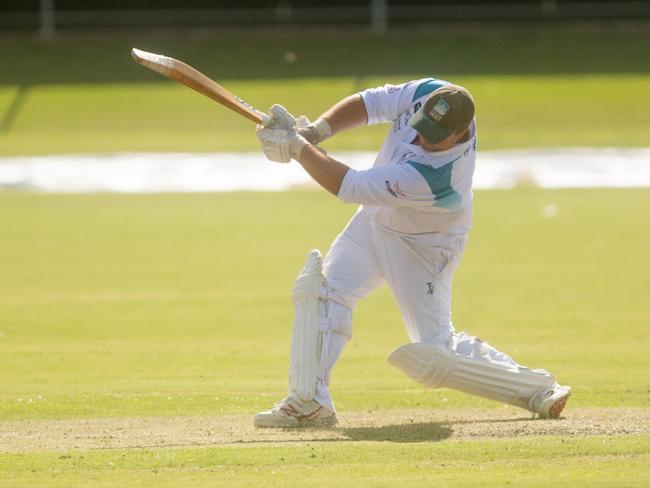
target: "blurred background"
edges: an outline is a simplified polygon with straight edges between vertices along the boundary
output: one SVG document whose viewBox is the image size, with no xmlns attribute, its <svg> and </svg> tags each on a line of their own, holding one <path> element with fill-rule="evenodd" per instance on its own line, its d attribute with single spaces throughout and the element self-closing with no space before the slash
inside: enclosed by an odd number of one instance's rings
<svg viewBox="0 0 650 488">
<path fill-rule="evenodd" d="M 69 183 L 89 176 L 105 181 L 124 172 L 119 163 L 138 173 L 156 167 L 140 179 L 150 181 L 178 171 L 168 159 L 143 158 L 142 154 L 175 153 L 194 174 L 183 176 L 196 182 L 176 189 L 277 188 L 306 181 L 297 169 L 286 170 L 272 187 L 256 184 L 206 187 L 205 180 L 225 179 L 207 171 L 220 169 L 229 179 L 242 178 L 228 171 L 257 165 L 260 159 L 246 159 L 228 170 L 231 155 L 218 167 L 193 154 L 258 153 L 256 139 L 250 123 L 191 91 L 135 64 L 128 55 L 132 47 L 177 57 L 200 70 L 261 110 L 280 102 L 293 112 L 314 118 L 344 96 L 370 86 L 432 76 L 467 85 L 477 100 L 481 151 L 494 151 L 568 147 L 592 149 L 572 155 L 519 153 L 495 154 L 500 170 L 513 169 L 499 180 L 502 187 L 532 176 L 544 161 L 561 166 L 566 157 L 580 162 L 621 160 L 626 176 L 643 170 L 648 152 L 627 150 L 650 146 L 650 61 L 646 53 L 650 38 L 650 2 L 558 0 L 442 1 L 335 0 L 327 1 L 151 1 L 5 0 L 0 7 L 0 159 L 0 187 L 55 190 L 96 189 L 146 191 L 142 186 L 118 182 L 104 187 L 95 183 Z M 380 126 L 348 132 L 325 145 L 359 167 L 369 166 L 387 128 Z M 15 160 L 7 157 L 93 155 L 91 159 Z M 64 178 L 68 183 L 50 181 L 56 174 L 47 176 L 52 169 L 74 172 Z M 591 178 L 582 183 L 574 177 L 563 186 L 592 186 Z M 629 178 L 629 184 L 650 184 L 650 176 Z M 106 158 L 117 153 L 130 153 L 131 159 Z M 609 148 L 608 152 L 594 155 L 592 148 Z M 607 172 L 601 163 L 591 174 Z M 479 173 L 478 186 L 488 185 Z M 531 177 L 544 186 L 541 175 Z M 208 161 L 224 160 L 212 155 Z M 156 188 L 169 188 L 170 181 Z"/>
<path fill-rule="evenodd" d="M 322 25 L 326 24 L 368 26 L 377 32 L 384 32 L 389 26 L 406 25 L 422 22 L 503 21 L 552 22 L 578 20 L 593 20 L 636 19 L 650 17 L 650 7 L 647 1 L 639 0 L 622 1 L 604 0 L 503 0 L 491 1 L 465 0 L 438 0 L 428 1 L 406 0 L 315 0 L 293 1 L 287 0 L 269 1 L 251 0 L 247 1 L 173 0 L 102 0 L 90 2 L 79 0 L 6 0 L 3 4 L 2 25 L 11 28 L 39 28 L 41 35 L 53 35 L 57 29 L 105 26 L 230 26 L 249 27 L 255 25 Z"/>
</svg>

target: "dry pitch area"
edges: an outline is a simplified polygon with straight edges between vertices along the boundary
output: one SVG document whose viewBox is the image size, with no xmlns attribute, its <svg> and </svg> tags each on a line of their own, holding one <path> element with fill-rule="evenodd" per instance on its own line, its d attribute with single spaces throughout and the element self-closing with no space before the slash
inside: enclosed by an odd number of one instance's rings
<svg viewBox="0 0 650 488">
<path fill-rule="evenodd" d="M 555 420 L 533 419 L 523 411 L 513 408 L 505 407 L 500 409 L 468 409 L 429 411 L 419 410 L 399 410 L 341 413 L 337 427 L 322 429 L 260 429 L 253 427 L 251 415 L 123 418 L 109 419 L 50 420 L 13 421 L 0 424 L 0 452 L 24 452 L 48 450 L 58 450 L 212 446 L 217 447 L 316 441 L 353 442 L 357 441 L 426 442 L 446 440 L 457 441 L 481 439 L 554 435 L 573 436 L 650 434 L 650 409 L 632 408 L 581 408 L 568 410 L 565 417 Z"/>
</svg>

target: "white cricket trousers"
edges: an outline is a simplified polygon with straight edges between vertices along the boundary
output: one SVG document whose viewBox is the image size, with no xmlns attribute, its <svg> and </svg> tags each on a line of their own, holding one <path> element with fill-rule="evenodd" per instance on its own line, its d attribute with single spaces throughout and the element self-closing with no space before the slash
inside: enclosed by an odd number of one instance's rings
<svg viewBox="0 0 650 488">
<path fill-rule="evenodd" d="M 460 260 L 466 241 L 466 236 L 440 237 L 434 246 L 430 235 L 412 236 L 396 233 L 377 225 L 365 211 L 361 210 L 356 213 L 343 231 L 335 240 L 324 261 L 324 275 L 331 298 L 353 310 L 357 302 L 386 281 L 396 299 L 411 342 L 433 342 L 446 343 L 453 329 L 451 321 L 451 297 L 453 274 Z"/>
<path fill-rule="evenodd" d="M 466 241 L 466 236 L 409 236 L 390 231 L 376 224 L 368 213 L 360 208 L 333 243 L 324 260 L 325 296 L 326 309 L 338 312 L 338 317 L 348 316 L 351 323 L 353 311 L 358 301 L 386 281 L 397 301 L 409 337 L 412 342 L 422 342 L 448 344 L 453 328 L 451 320 L 451 298 L 453 274 L 460 260 Z M 348 339 L 347 335 L 331 334 L 321 354 L 322 369 L 316 389 L 316 400 L 323 405 L 334 408 L 328 388 L 330 373 Z"/>
</svg>

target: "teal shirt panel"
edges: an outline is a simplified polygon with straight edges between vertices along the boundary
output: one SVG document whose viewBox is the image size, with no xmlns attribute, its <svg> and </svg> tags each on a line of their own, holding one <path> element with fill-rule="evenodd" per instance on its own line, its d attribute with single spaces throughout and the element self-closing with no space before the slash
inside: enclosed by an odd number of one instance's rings
<svg viewBox="0 0 650 488">
<path fill-rule="evenodd" d="M 420 173 L 428 184 L 435 199 L 433 205 L 453 211 L 458 210 L 461 206 L 462 200 L 460 196 L 454 189 L 451 184 L 453 165 L 456 160 L 450 162 L 443 166 L 436 168 L 410 160 L 405 163 L 410 165 Z"/>
</svg>

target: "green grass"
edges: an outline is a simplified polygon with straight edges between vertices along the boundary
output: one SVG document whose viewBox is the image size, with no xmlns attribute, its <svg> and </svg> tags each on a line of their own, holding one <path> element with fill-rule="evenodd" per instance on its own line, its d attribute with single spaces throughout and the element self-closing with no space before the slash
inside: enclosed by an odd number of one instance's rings
<svg viewBox="0 0 650 488">
<path fill-rule="evenodd" d="M 134 151 L 259 151 L 253 124 L 180 85 L 160 83 L 156 84 L 122 84 L 34 87 L 29 89 L 22 107 L 8 132 L 0 135 L 0 155 Z M 639 99 L 650 99 L 650 75 L 555 76 L 465 75 L 450 78 L 470 88 L 477 101 L 481 149 L 563 146 L 646 146 L 650 131 L 650 115 Z M 363 87 L 406 81 L 409 77 L 388 76 L 383 78 L 366 78 L 360 82 L 352 78 L 248 81 L 232 80 L 227 87 L 258 107 L 265 109 L 279 100 L 296 114 L 305 113 L 313 119 L 331 104 Z M 342 134 L 324 146 L 334 150 L 378 150 L 388 126 L 379 125 Z M 0 88 L 0 112 L 10 104 L 16 88 Z M 606 111 L 601 102 L 602 94 L 615 85 L 617 89 L 608 94 Z"/>
<path fill-rule="evenodd" d="M 592 487 L 625 486 L 646 486 L 650 481 L 647 465 L 650 460 L 650 443 L 647 436 L 616 437 L 596 436 L 588 438 L 551 437 L 520 440 L 404 443 L 376 443 L 370 442 L 291 444 L 270 446 L 191 449 L 166 449 L 122 450 L 0 455 L 0 471 L 7 486 L 45 485 L 52 486 L 111 486 L 127 484 L 131 486 L 295 486 L 308 484 L 312 486 L 357 486 L 390 487 L 407 484 L 411 486 L 466 486 L 479 484 L 483 486 L 579 486 Z"/>
<path fill-rule="evenodd" d="M 564 146 L 648 146 L 650 115 L 642 102 L 650 97 L 650 70 L 642 61 L 650 36 L 647 31 L 615 32 L 566 31 L 555 29 L 531 29 L 527 32 L 491 31 L 430 33 L 399 31 L 385 37 L 346 33 L 250 33 L 170 35 L 106 34 L 67 34 L 49 43 L 23 36 L 0 36 L 0 59 L 13 68 L 0 72 L 0 156 L 63 153 L 131 151 L 259 151 L 251 123 L 178 84 L 172 83 L 132 62 L 128 51 L 134 46 L 178 56 L 224 84 L 228 88 L 263 111 L 274 103 L 282 103 L 295 113 L 316 117 L 337 100 L 366 87 L 433 75 L 466 85 L 475 94 L 482 149 Z M 345 133 L 326 145 L 333 150 L 377 150 L 386 132 L 385 125 Z M 283 61 L 287 51 L 298 55 L 294 64 Z"/>
<path fill-rule="evenodd" d="M 326 248 L 354 209 L 319 191 L 296 191 L 283 193 L 254 193 L 132 196 L 126 195 L 51 195 L 0 193 L 1 238 L 0 255 L 0 420 L 111 418 L 140 416 L 250 414 L 268 406 L 285 392 L 291 318 L 290 287 L 309 247 Z M 481 336 L 528 365 L 546 367 L 575 389 L 570 406 L 647 407 L 650 401 L 649 359 L 643 346 L 650 314 L 645 295 L 650 272 L 646 246 L 650 225 L 641 210 L 650 204 L 649 190 L 549 190 L 477 191 L 475 228 L 455 282 L 455 324 Z M 204 448 L 104 449 L 0 454 L 0 486 L 211 486 L 292 485 L 393 486 L 397 484 L 461 486 L 479 483 L 483 486 L 641 486 L 648 484 L 649 436 L 545 437 L 461 440 L 443 438 L 396 441 L 378 429 L 353 431 L 349 441 L 237 445 Z M 411 408 L 443 411 L 460 407 L 501 408 L 498 404 L 445 390 L 431 391 L 418 386 L 385 363 L 386 353 L 407 340 L 395 305 L 385 287 L 360 304 L 355 316 L 355 334 L 334 371 L 332 390 L 340 412 Z M 541 209 L 551 203 L 560 209 L 556 219 L 541 218 Z"/>
<path fill-rule="evenodd" d="M 129 196 L 0 194 L 0 219 L 3 223 L 0 255 L 0 364 L 4 383 L 0 396 L 0 419 L 66 418 L 147 415 L 251 413 L 277 399 L 285 387 L 292 310 L 289 298 L 291 285 L 309 247 L 326 249 L 353 210 L 321 192 Z M 642 346 L 650 313 L 645 297 L 650 266 L 646 257 L 650 225 L 639 210 L 650 205 L 650 193 L 647 189 L 563 191 L 520 190 L 509 192 L 477 192 L 476 224 L 455 284 L 454 319 L 457 327 L 483 337 L 530 366 L 547 368 L 576 388 L 572 406 L 646 406 L 650 401 L 650 379 L 638 372 L 648 370 L 650 360 Z M 448 391 L 431 392 L 410 382 L 384 361 L 387 353 L 407 340 L 396 306 L 385 288 L 363 302 L 356 313 L 355 335 L 334 375 L 333 391 L 342 410 L 493 405 Z M 556 219 L 541 218 L 540 209 L 551 202 L 560 209 Z"/>
</svg>

